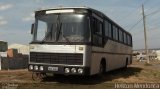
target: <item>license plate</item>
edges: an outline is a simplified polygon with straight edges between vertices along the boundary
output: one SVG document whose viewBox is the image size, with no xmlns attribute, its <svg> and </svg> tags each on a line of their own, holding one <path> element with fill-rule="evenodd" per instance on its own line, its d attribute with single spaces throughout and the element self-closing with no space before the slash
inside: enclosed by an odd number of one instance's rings
<svg viewBox="0 0 160 89">
<path fill-rule="evenodd" d="M 58 71 L 58 67 L 48 67 L 48 70 L 51 71 Z"/>
</svg>

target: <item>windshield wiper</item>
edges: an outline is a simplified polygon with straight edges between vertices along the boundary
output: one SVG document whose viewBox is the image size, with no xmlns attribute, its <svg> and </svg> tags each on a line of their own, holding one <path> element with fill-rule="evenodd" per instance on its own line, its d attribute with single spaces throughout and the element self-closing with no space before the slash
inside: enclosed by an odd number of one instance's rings
<svg viewBox="0 0 160 89">
<path fill-rule="evenodd" d="M 65 37 L 66 42 L 67 41 L 70 45 L 71 43 L 67 37 L 63 35 L 65 34 L 62 33 L 62 23 L 60 22 L 60 18 L 58 14 L 57 21 L 57 26 L 58 24 L 57 28 L 57 32 L 56 41 L 57 43 L 60 37 L 60 33 L 64 39 Z"/>
<path fill-rule="evenodd" d="M 42 45 L 46 40 L 47 40 L 50 35 L 52 40 L 52 36 L 53 24 L 51 26 L 51 30 L 48 32 L 47 33 L 44 38 L 41 42 Z"/>
<path fill-rule="evenodd" d="M 60 23 L 59 29 L 59 33 L 58 40 L 60 36 L 60 33 L 64 39 L 70 44 L 71 44 L 70 40 L 62 33 L 62 23 Z"/>
</svg>

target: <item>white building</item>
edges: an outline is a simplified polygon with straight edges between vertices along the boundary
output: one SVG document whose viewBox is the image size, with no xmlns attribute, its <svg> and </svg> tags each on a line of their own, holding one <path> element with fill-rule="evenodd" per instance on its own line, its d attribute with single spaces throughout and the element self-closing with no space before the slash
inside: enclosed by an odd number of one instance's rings
<svg viewBox="0 0 160 89">
<path fill-rule="evenodd" d="M 0 71 L 1 69 L 1 54 L 0 56 Z"/>
<path fill-rule="evenodd" d="M 160 60 L 160 50 L 157 50 L 156 52 L 158 60 Z"/>
<path fill-rule="evenodd" d="M 18 53 L 22 53 L 24 55 L 29 55 L 29 46 L 28 45 L 16 44 L 12 44 L 11 46 L 10 44 L 8 48 L 11 49 L 11 48 L 19 50 L 18 51 Z"/>
<path fill-rule="evenodd" d="M 137 54 L 137 59 L 146 59 L 146 54 L 141 53 L 140 52 L 138 56 Z"/>
<path fill-rule="evenodd" d="M 0 70 L 2 70 L 2 58 L 7 58 L 7 52 L 0 52 Z"/>
</svg>

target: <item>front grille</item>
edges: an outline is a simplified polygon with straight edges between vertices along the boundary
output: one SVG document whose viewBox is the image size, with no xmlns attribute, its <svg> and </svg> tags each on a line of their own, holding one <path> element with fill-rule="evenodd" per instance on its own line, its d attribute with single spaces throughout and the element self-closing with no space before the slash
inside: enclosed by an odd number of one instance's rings
<svg viewBox="0 0 160 89">
<path fill-rule="evenodd" d="M 34 52 L 30 52 L 30 62 L 41 63 L 57 64 L 62 64 L 77 65 L 82 65 L 83 63 L 83 54 L 77 53 L 44 53 Z"/>
</svg>

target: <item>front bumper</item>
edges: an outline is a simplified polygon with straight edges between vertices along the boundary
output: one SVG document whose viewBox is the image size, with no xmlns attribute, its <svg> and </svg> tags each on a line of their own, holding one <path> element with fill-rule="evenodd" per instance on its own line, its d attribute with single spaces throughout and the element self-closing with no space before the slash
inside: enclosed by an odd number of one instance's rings
<svg viewBox="0 0 160 89">
<path fill-rule="evenodd" d="M 49 65 L 35 64 L 29 64 L 28 66 L 28 70 L 33 72 L 48 73 L 58 74 L 69 75 L 90 75 L 90 68 L 89 67 L 77 66 L 71 66 L 65 65 L 67 66 L 63 65 L 64 66 L 60 65 Z M 65 72 L 65 68 L 69 68 L 70 72 L 68 73 Z M 76 72 L 73 73 L 71 70 L 72 68 L 76 69 Z M 78 69 L 83 69 L 83 72 L 81 73 L 78 72 Z M 43 70 L 40 70 L 40 67 L 43 67 Z M 33 69 L 30 68 L 30 66 L 33 66 Z M 39 68 L 37 68 L 35 70 L 35 66 Z"/>
</svg>

